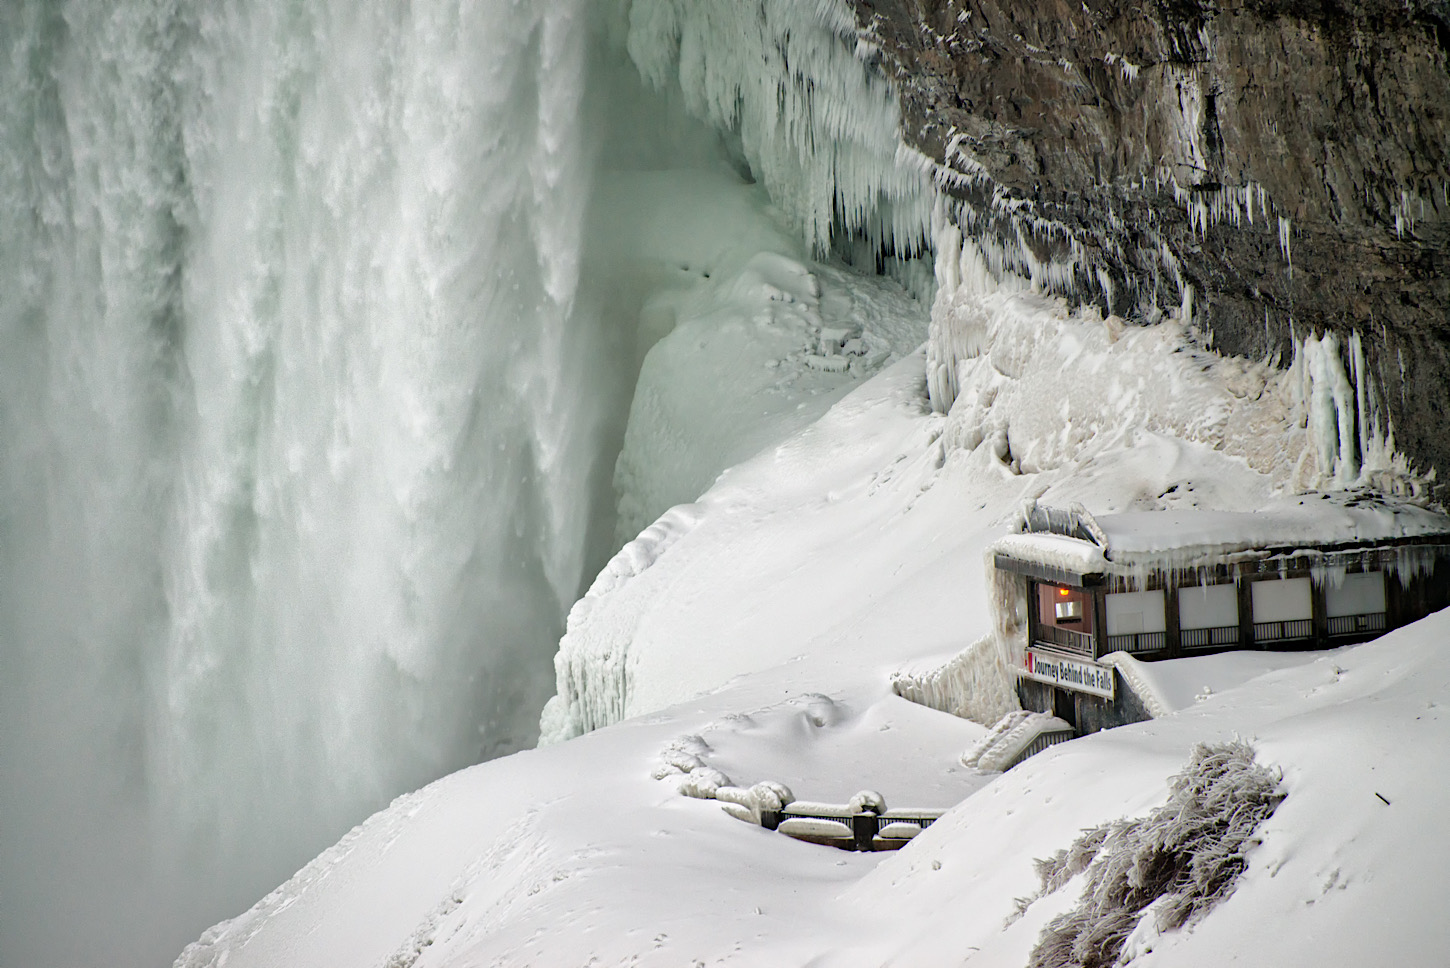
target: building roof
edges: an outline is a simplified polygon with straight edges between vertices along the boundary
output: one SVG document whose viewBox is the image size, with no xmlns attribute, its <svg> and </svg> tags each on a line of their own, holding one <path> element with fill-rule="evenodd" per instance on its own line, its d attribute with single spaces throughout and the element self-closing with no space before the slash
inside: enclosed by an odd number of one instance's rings
<svg viewBox="0 0 1450 968">
<path fill-rule="evenodd" d="M 1078 504 L 1065 509 L 1028 504 L 1019 520 L 1019 532 L 999 539 L 991 548 L 999 566 L 1045 578 L 1059 577 L 1081 585 L 1085 576 L 1161 565 L 1184 569 L 1270 555 L 1320 554 L 1394 545 L 1450 543 L 1450 516 L 1377 496 L 1315 493 L 1284 498 L 1256 511 L 1182 509 L 1093 515 Z M 1013 562 L 1035 563 L 1036 568 L 1013 567 Z"/>
</svg>

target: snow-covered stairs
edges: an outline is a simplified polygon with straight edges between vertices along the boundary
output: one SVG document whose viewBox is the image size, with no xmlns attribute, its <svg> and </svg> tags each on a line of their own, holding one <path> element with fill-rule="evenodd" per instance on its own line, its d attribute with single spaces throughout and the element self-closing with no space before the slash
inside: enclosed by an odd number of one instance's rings
<svg viewBox="0 0 1450 968">
<path fill-rule="evenodd" d="M 963 764 L 983 772 L 1003 772 L 1050 746 L 1073 739 L 1076 735 L 1072 725 L 1046 713 L 1018 710 L 1004 716 L 991 728 L 990 732 L 962 757 Z"/>
</svg>

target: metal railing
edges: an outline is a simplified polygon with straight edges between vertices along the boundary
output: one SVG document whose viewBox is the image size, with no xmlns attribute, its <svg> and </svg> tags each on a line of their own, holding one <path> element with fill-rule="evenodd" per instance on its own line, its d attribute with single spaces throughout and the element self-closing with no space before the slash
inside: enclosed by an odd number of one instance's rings
<svg viewBox="0 0 1450 968">
<path fill-rule="evenodd" d="M 870 851 L 897 849 L 906 843 L 908 838 L 883 838 L 879 836 L 882 830 L 890 824 L 911 824 L 925 829 L 943 814 L 945 810 L 888 810 L 880 814 L 864 811 L 802 809 L 794 811 L 789 803 L 780 811 L 761 810 L 761 825 L 770 830 L 778 830 L 783 823 L 795 819 L 828 821 L 840 824 L 842 828 L 838 834 L 818 833 L 790 833 L 794 838 L 847 850 Z"/>
<path fill-rule="evenodd" d="M 1254 622 L 1254 636 L 1256 642 L 1309 638 L 1313 637 L 1313 623 L 1311 619 L 1296 620 L 1275 622 Z"/>
<path fill-rule="evenodd" d="M 1185 648 L 1201 648 L 1234 645 L 1238 644 L 1240 637 L 1240 628 L 1235 626 L 1180 630 L 1180 647 Z"/>
<path fill-rule="evenodd" d="M 1095 655 L 1093 638 L 1091 634 L 1079 632 L 1047 624 L 1039 624 L 1036 630 L 1036 640 L 1050 646 L 1090 657 Z"/>
<path fill-rule="evenodd" d="M 1076 735 L 1072 729 L 1060 730 L 1048 731 L 1041 733 L 1016 756 L 1008 766 L 1009 769 L 1019 764 L 1026 759 L 1055 745 L 1072 740 Z"/>
<path fill-rule="evenodd" d="M 1144 632 L 1113 635 L 1108 636 L 1109 651 L 1124 651 L 1132 653 L 1160 651 L 1166 648 L 1166 632 Z"/>
<path fill-rule="evenodd" d="M 1384 631 L 1387 623 L 1386 613 L 1382 612 L 1354 615 L 1330 617 L 1327 621 L 1327 633 L 1331 636 Z"/>
</svg>

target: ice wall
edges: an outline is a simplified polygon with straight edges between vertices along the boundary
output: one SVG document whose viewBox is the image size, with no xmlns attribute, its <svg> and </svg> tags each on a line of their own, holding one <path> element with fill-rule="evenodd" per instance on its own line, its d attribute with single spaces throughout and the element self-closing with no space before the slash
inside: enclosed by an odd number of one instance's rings
<svg viewBox="0 0 1450 968">
<path fill-rule="evenodd" d="M 925 251 L 933 197 L 931 177 L 919 157 L 901 149 L 899 100 L 876 60 L 876 50 L 858 35 L 854 12 L 842 0 L 764 0 L 755 4 L 730 0 L 615 0 L 613 22 L 644 77 L 655 87 L 678 86 L 692 112 L 721 129 L 736 132 L 754 176 L 765 185 L 774 201 L 819 252 L 829 247 L 833 233 L 861 232 L 875 245 L 905 254 Z"/>
<path fill-rule="evenodd" d="M 21 966 L 163 964 L 204 925 L 240 909 L 389 797 L 456 767 L 530 743 L 551 681 L 549 658 L 582 577 L 588 479 L 601 461 L 596 408 L 612 373 L 576 284 L 592 160 L 581 111 L 588 47 L 581 1 L 377 4 L 344 0 L 182 4 L 152 0 L 58 3 L 40 0 L 0 8 L 0 710 L 0 964 Z"/>
</svg>

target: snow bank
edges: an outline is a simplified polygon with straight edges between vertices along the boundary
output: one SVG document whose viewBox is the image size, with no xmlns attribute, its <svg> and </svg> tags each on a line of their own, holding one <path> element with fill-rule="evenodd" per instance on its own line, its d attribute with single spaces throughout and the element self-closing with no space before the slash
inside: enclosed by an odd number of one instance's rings
<svg viewBox="0 0 1450 968">
<path fill-rule="evenodd" d="M 810 425 L 844 394 L 884 366 L 916 350 L 926 330 L 925 312 L 895 283 L 879 277 L 865 277 L 769 252 L 750 255 L 733 271 L 717 270 L 688 289 L 665 291 L 649 300 L 643 313 L 668 331 L 645 356 L 632 402 L 623 447 L 616 466 L 615 487 L 619 499 L 618 540 L 627 541 L 672 505 L 695 500 L 727 469 Z"/>
<path fill-rule="evenodd" d="M 1174 794 L 1172 778 L 1199 743 L 1220 744 L 1251 735 L 1260 761 L 1283 771 L 1284 802 L 1246 838 L 1211 856 L 1243 867 L 1231 896 L 1204 913 L 1189 932 L 1156 925 L 1164 907 L 1150 905 L 1124 948 L 1143 966 L 1432 964 L 1450 944 L 1450 926 L 1437 913 L 1450 868 L 1450 845 L 1433 834 L 1450 802 L 1425 765 L 1450 756 L 1450 723 L 1442 701 L 1450 689 L 1449 616 L 1437 615 L 1377 640 L 1256 677 L 1153 722 L 1100 733 L 1049 750 L 994 778 L 916 836 L 897 855 L 844 856 L 741 824 L 649 777 L 649 758 L 681 734 L 702 739 L 677 749 L 716 764 L 731 756 L 798 749 L 799 716 L 751 710 L 754 696 L 800 681 L 769 674 L 667 712 L 465 771 L 393 804 L 246 914 L 218 927 L 182 955 L 182 968 L 287 964 L 291 968 L 384 963 L 394 955 L 419 968 L 472 964 L 707 963 L 870 965 L 1023 965 L 1049 922 L 1074 908 L 1090 879 L 1079 873 L 1010 922 L 1016 899 L 1041 889 L 1034 858 L 1050 857 L 1088 830 L 1129 817 L 1160 817 L 1167 831 L 1215 825 L 1221 811 L 1183 812 L 1182 804 L 1204 799 L 1195 788 Z M 794 760 L 769 763 L 780 775 L 815 765 L 836 775 L 861 776 L 876 762 L 907 765 L 923 732 L 904 721 L 849 717 L 817 731 L 847 730 L 850 743 L 811 742 Z M 832 677 L 832 662 L 813 659 L 793 664 L 788 672 L 816 681 Z M 858 752 L 860 739 L 894 735 L 896 756 Z M 1112 863 L 1150 855 L 1124 842 Z M 916 707 L 915 715 L 976 729 L 952 717 Z M 1076 868 L 1099 856 L 1098 844 L 1082 843 Z M 1141 829 L 1138 848 L 1158 842 Z M 928 755 L 914 769 L 934 768 Z"/>
</svg>

